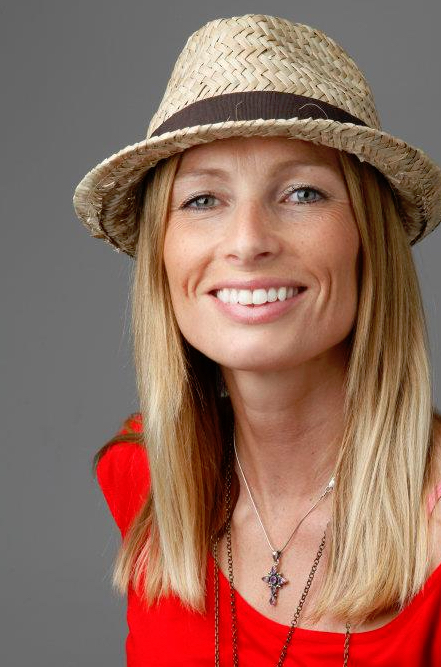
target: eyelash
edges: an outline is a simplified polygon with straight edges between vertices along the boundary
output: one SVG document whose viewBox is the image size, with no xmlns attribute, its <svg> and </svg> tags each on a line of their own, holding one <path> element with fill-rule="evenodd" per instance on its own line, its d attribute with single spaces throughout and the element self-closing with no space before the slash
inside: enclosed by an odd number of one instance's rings
<svg viewBox="0 0 441 667">
<path fill-rule="evenodd" d="M 298 205 L 313 204 L 321 200 L 327 199 L 327 197 L 323 192 L 316 188 L 306 184 L 291 186 L 288 190 L 284 192 L 284 196 L 288 196 L 298 191 L 305 190 L 313 191 L 319 195 L 319 199 L 309 202 L 294 202 Z M 198 199 L 205 197 L 211 197 L 216 198 L 216 195 L 210 191 L 205 191 L 207 192 L 194 193 L 181 204 L 180 208 L 182 209 L 191 208 L 191 210 L 198 211 L 206 210 L 214 207 L 189 207 L 189 204 Z"/>
</svg>

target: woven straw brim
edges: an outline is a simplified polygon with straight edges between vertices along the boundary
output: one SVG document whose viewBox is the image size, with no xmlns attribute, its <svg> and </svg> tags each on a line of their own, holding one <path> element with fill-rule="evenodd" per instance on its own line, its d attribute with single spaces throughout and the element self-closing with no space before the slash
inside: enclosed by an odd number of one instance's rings
<svg viewBox="0 0 441 667">
<path fill-rule="evenodd" d="M 374 166 L 387 178 L 398 197 L 404 227 L 411 244 L 422 239 L 438 225 L 441 219 L 441 169 L 422 151 L 383 131 L 352 124 L 323 119 L 294 119 L 284 120 L 255 120 L 231 121 L 193 127 L 166 133 L 129 146 L 102 162 L 87 174 L 76 188 L 74 198 L 75 211 L 92 236 L 111 244 L 116 251 L 122 251 L 135 258 L 139 229 L 136 217 L 137 189 L 146 172 L 161 160 L 196 145 L 235 136 L 247 137 L 256 136 L 280 136 L 305 140 L 317 144 L 345 151 Z"/>
</svg>

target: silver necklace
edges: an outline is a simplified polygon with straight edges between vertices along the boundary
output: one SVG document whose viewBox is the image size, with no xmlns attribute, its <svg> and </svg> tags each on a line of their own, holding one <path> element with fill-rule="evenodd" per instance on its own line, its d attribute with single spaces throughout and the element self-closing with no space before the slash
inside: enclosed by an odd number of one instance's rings
<svg viewBox="0 0 441 667">
<path fill-rule="evenodd" d="M 317 506 L 326 495 L 334 489 L 335 481 L 335 477 L 331 478 L 322 494 L 297 524 L 282 548 L 276 549 L 271 542 L 260 515 L 244 473 L 237 452 L 234 433 L 233 438 L 233 444 L 235 456 L 238 466 L 252 504 L 272 554 L 273 564 L 270 570 L 262 579 L 269 587 L 271 591 L 269 602 L 274 607 L 277 603 L 278 594 L 280 590 L 288 581 L 279 570 L 280 561 L 283 553 L 302 523 Z"/>
<path fill-rule="evenodd" d="M 225 526 L 230 596 L 231 626 L 231 633 L 233 657 L 233 667 L 239 667 L 238 642 L 238 627 L 236 610 L 231 530 L 231 519 L 232 515 L 231 500 L 231 481 L 233 465 L 233 456 L 231 451 L 226 472 L 225 487 L 225 512 L 226 520 Z M 329 523 L 328 522 L 304 589 L 293 617 L 277 663 L 275 667 L 283 667 L 293 635 L 298 626 L 300 614 L 309 591 L 325 547 L 326 533 Z M 213 537 L 214 579 L 215 652 L 215 667 L 220 667 L 219 632 L 220 611 L 219 606 L 219 574 L 218 551 L 219 535 Z M 347 621 L 343 653 L 343 667 L 347 667 L 349 659 L 349 648 L 351 624 Z"/>
</svg>

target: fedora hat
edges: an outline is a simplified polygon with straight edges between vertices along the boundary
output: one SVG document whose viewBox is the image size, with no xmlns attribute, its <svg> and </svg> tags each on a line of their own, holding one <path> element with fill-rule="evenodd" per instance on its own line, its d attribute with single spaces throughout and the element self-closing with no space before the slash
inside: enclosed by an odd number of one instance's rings
<svg viewBox="0 0 441 667">
<path fill-rule="evenodd" d="M 139 187 L 146 173 L 161 160 L 195 145 L 235 136 L 280 136 L 300 139 L 351 153 L 372 165 L 384 175 L 396 193 L 404 225 L 410 245 L 422 239 L 438 225 L 441 219 L 441 170 L 423 151 L 381 130 L 371 90 L 363 74 L 346 52 L 332 39 L 319 30 L 278 17 L 256 14 L 211 20 L 190 36 L 177 60 L 158 109 L 151 120 L 144 140 L 124 148 L 96 166 L 81 180 L 74 193 L 74 209 L 92 236 L 104 240 L 116 250 L 135 256 L 138 236 L 137 206 Z"/>
</svg>

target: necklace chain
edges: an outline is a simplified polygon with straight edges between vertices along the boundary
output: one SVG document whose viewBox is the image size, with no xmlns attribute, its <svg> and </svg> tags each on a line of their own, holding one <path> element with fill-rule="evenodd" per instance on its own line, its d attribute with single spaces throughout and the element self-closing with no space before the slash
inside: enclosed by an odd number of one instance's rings
<svg viewBox="0 0 441 667">
<path fill-rule="evenodd" d="M 227 467 L 225 499 L 226 521 L 225 525 L 227 545 L 228 574 L 230 594 L 231 628 L 233 656 L 233 667 L 239 667 L 239 662 L 237 644 L 237 618 L 235 598 L 231 530 L 231 518 L 232 514 L 231 499 L 232 455 Z M 276 667 L 282 667 L 294 632 L 298 625 L 298 621 L 325 547 L 327 524 L 303 592 L 290 624 L 286 639 L 281 651 Z M 215 667 L 220 667 L 219 632 L 219 575 L 218 552 L 219 535 L 213 541 L 214 571 L 215 631 Z M 346 628 L 343 656 L 343 667 L 347 667 L 349 658 L 350 626 L 348 621 Z"/>
<path fill-rule="evenodd" d="M 258 510 L 248 483 L 238 456 L 235 440 L 235 435 L 233 435 L 233 444 L 235 456 L 238 466 L 252 504 L 269 546 L 274 557 L 278 554 L 281 555 L 288 545 L 300 526 L 303 522 L 317 506 L 321 501 L 333 488 L 335 484 L 335 480 L 334 477 L 331 478 L 322 494 L 318 499 L 300 520 L 297 524 L 282 548 L 277 549 L 272 545 Z"/>
</svg>

